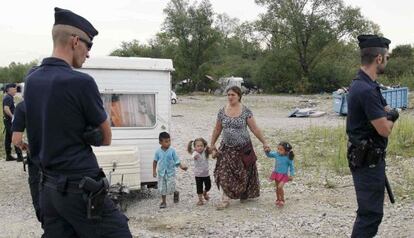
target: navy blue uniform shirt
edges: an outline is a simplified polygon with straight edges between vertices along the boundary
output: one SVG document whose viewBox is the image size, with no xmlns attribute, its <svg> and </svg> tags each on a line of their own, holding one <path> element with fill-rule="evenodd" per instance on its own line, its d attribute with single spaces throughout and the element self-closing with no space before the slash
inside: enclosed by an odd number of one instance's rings
<svg viewBox="0 0 414 238">
<path fill-rule="evenodd" d="M 12 123 L 12 132 L 24 132 L 24 131 L 26 127 L 26 109 L 24 101 L 22 101 L 17 105 L 15 109 L 14 116 Z"/>
<path fill-rule="evenodd" d="M 104 110 L 102 101 L 96 84 L 93 78 L 86 74 L 74 70 L 63 60 L 51 57 L 43 60 L 41 65 L 26 78 L 25 96 L 25 100 L 27 112 L 27 131 L 31 155 L 40 159 L 41 166 L 44 171 L 53 175 L 79 175 L 96 177 L 99 171 L 98 163 L 90 145 L 85 143 L 82 136 L 87 126 L 97 127 L 107 119 L 107 115 Z"/>
<path fill-rule="evenodd" d="M 351 84 L 347 98 L 348 110 L 346 129 L 349 139 L 353 144 L 357 144 L 364 140 L 371 138 L 377 147 L 385 149 L 388 143 L 388 139 L 379 135 L 375 128 L 373 126 L 370 121 L 386 116 L 385 106 L 387 105 L 386 101 L 382 95 L 378 83 L 370 78 L 366 73 L 361 70 L 360 69 L 356 77 Z"/>
<path fill-rule="evenodd" d="M 11 120 L 12 118 L 6 114 L 4 110 L 4 106 L 8 106 L 9 107 L 12 114 L 14 114 L 15 107 L 14 102 L 14 100 L 12 96 L 6 93 L 6 94 L 3 98 L 3 115 L 4 119 L 12 121 Z"/>
<path fill-rule="evenodd" d="M 17 105 L 15 109 L 14 116 L 12 123 L 12 132 L 24 132 L 26 128 L 26 108 L 24 100 Z M 38 167 L 40 166 L 39 161 L 36 157 L 30 156 L 30 161 L 36 165 Z"/>
</svg>

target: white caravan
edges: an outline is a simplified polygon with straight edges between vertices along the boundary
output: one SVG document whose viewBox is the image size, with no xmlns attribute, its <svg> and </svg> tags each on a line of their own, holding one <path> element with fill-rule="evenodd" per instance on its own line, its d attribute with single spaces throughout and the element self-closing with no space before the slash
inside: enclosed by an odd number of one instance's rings
<svg viewBox="0 0 414 238">
<path fill-rule="evenodd" d="M 158 140 L 159 133 L 163 131 L 169 132 L 171 119 L 171 73 L 174 69 L 170 59 L 160 59 L 129 57 L 117 57 L 110 56 L 106 57 L 88 59 L 79 71 L 89 74 L 95 79 L 102 97 L 105 109 L 110 119 L 112 128 L 112 146 L 93 147 L 98 162 L 105 172 L 112 185 L 121 184 L 132 190 L 140 189 L 143 184 L 149 187 L 156 186 L 157 181 L 152 174 L 152 167 L 155 150 L 160 146 Z"/>
<path fill-rule="evenodd" d="M 223 94 L 226 94 L 227 89 L 233 86 L 237 86 L 242 89 L 242 85 L 244 81 L 242 77 L 235 77 L 231 76 L 231 77 L 220 78 L 218 81 L 221 86 L 222 91 L 223 89 Z"/>
</svg>

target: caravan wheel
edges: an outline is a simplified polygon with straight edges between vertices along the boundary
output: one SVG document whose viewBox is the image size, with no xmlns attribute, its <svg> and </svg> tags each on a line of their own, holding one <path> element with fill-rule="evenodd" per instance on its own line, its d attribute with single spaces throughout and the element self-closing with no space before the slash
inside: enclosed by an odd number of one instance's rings
<svg viewBox="0 0 414 238">
<path fill-rule="evenodd" d="M 178 103 L 177 102 L 177 100 L 175 99 L 171 99 L 171 103 L 174 104 Z"/>
</svg>

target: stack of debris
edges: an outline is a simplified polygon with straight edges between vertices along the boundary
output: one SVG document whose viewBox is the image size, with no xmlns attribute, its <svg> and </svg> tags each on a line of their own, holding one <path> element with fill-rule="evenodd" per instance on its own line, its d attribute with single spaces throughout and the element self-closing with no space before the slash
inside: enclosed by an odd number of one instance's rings
<svg viewBox="0 0 414 238">
<path fill-rule="evenodd" d="M 299 106 L 294 109 L 289 115 L 288 117 L 320 117 L 326 114 L 326 112 L 316 110 L 317 102 L 310 100 L 302 100 L 299 102 Z"/>
</svg>

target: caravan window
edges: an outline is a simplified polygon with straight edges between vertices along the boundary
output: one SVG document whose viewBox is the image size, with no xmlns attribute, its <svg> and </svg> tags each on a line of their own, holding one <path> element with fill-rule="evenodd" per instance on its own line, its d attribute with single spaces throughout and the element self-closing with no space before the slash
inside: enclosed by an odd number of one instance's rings
<svg viewBox="0 0 414 238">
<path fill-rule="evenodd" d="M 105 94 L 101 94 L 104 105 L 106 111 L 110 119 L 112 127 L 155 127 L 156 121 L 155 94 Z"/>
</svg>

